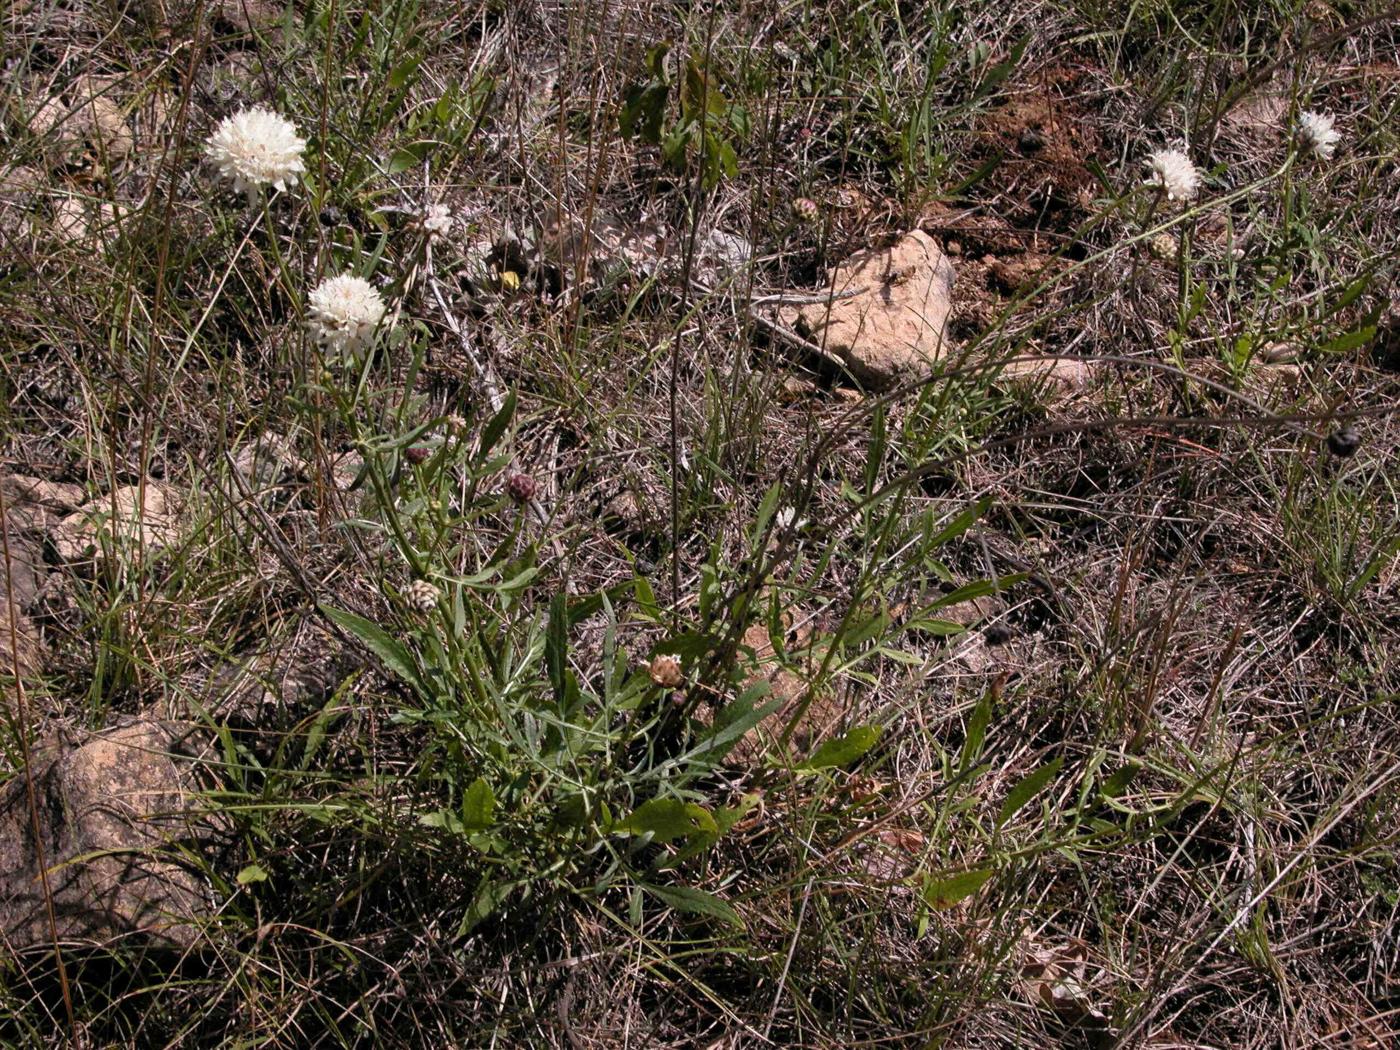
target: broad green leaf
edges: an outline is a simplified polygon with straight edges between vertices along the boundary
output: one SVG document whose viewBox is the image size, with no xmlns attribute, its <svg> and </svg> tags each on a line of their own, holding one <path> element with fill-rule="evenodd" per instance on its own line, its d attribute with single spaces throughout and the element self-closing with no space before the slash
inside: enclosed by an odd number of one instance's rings
<svg viewBox="0 0 1400 1050">
<path fill-rule="evenodd" d="M 484 778 L 477 777 L 464 793 L 462 803 L 462 822 L 468 830 L 478 831 L 487 829 L 493 824 L 496 800 L 493 790 Z"/>
<path fill-rule="evenodd" d="M 419 816 L 419 824 L 426 827 L 442 829 L 455 834 L 462 834 L 465 830 L 463 823 L 455 813 L 447 809 L 439 809 Z"/>
<path fill-rule="evenodd" d="M 364 643 L 367 648 L 391 671 L 408 684 L 423 691 L 423 684 L 409 649 L 387 633 L 382 627 L 360 616 L 322 603 L 318 607 L 329 619 Z"/>
<path fill-rule="evenodd" d="M 269 878 L 269 874 L 263 867 L 256 863 L 251 863 L 242 868 L 236 875 L 236 880 L 239 885 L 245 886 L 265 881 Z"/>
<path fill-rule="evenodd" d="M 803 772 L 848 765 L 865 755 L 880 738 L 882 728 L 874 724 L 854 728 L 841 736 L 826 741 L 804 762 L 795 768 Z"/>
<path fill-rule="evenodd" d="M 978 891 L 995 873 L 993 869 L 976 869 L 932 879 L 925 886 L 923 892 L 924 899 L 931 908 L 938 910 L 950 908 Z"/>
<path fill-rule="evenodd" d="M 1331 316 L 1350 306 L 1368 287 L 1374 274 L 1366 272 L 1351 282 L 1336 303 L 1331 304 L 1327 311 L 1327 315 Z"/>
<path fill-rule="evenodd" d="M 636 808 L 627 818 L 612 829 L 615 834 L 644 835 L 650 834 L 655 842 L 663 843 L 696 834 L 716 833 L 718 829 L 714 818 L 708 810 L 694 803 L 686 803 L 676 798 L 660 798 L 651 800 Z"/>
<path fill-rule="evenodd" d="M 709 916 L 737 927 L 742 927 L 743 923 L 737 912 L 728 903 L 709 893 L 691 887 L 669 886 L 646 886 L 645 888 L 668 905 L 678 911 Z"/>
<path fill-rule="evenodd" d="M 1100 792 L 1105 798 L 1115 798 L 1122 794 L 1141 771 L 1143 764 L 1133 759 L 1118 769 L 1103 781 Z"/>
<path fill-rule="evenodd" d="M 495 882 L 489 874 L 482 878 L 473 894 L 473 899 L 464 913 L 457 929 L 457 936 L 462 937 L 469 933 L 478 925 L 493 914 L 505 900 L 512 889 L 512 885 Z"/>
<path fill-rule="evenodd" d="M 1366 345 L 1372 341 L 1376 333 L 1376 325 L 1368 325 L 1359 329 L 1346 333 L 1319 345 L 1317 349 L 1322 352 L 1337 353 L 1353 350 Z"/>
<path fill-rule="evenodd" d="M 1012 787 L 1003 804 L 997 822 L 998 827 L 1003 825 L 1049 783 L 1058 772 L 1062 763 L 1062 757 L 1058 756 L 1051 762 L 1029 774 Z"/>
</svg>

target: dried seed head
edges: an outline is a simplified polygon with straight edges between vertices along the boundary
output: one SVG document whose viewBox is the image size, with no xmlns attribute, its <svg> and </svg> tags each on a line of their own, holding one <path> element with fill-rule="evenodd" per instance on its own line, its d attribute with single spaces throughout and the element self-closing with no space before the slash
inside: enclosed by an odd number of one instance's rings
<svg viewBox="0 0 1400 1050">
<path fill-rule="evenodd" d="M 534 478 L 527 474 L 517 473 L 511 476 L 507 483 L 507 491 L 511 499 L 519 503 L 524 503 L 533 499 L 537 491 L 537 484 Z"/>
<path fill-rule="evenodd" d="M 648 669 L 649 676 L 655 684 L 667 689 L 676 689 L 684 682 L 684 676 L 681 657 L 673 654 L 659 654 L 652 659 Z"/>
<path fill-rule="evenodd" d="M 797 221 L 809 224 L 815 222 L 819 216 L 819 207 L 811 198 L 801 197 L 793 200 L 791 206 L 793 216 Z"/>
<path fill-rule="evenodd" d="M 406 603 L 414 611 L 425 614 L 435 610 L 440 593 L 437 587 L 428 581 L 419 579 L 410 583 L 404 592 L 403 596 Z"/>
</svg>

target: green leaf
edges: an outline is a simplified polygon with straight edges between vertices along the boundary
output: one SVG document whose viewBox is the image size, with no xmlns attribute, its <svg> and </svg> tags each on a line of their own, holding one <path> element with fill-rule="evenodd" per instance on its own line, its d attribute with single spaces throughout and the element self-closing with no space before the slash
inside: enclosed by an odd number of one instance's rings
<svg viewBox="0 0 1400 1050">
<path fill-rule="evenodd" d="M 483 431 L 478 450 L 478 458 L 484 458 L 491 452 L 504 434 L 512 419 L 516 406 L 516 392 L 513 388 L 506 397 L 500 409 L 487 424 Z"/>
<path fill-rule="evenodd" d="M 1143 768 L 1141 763 L 1135 760 L 1131 760 L 1119 768 L 1103 781 L 1100 790 L 1101 795 L 1106 798 L 1115 798 L 1124 793 Z"/>
<path fill-rule="evenodd" d="M 1008 57 L 988 70 L 975 92 L 974 98 L 978 99 L 985 98 L 999 87 L 1010 75 L 1019 63 L 1023 54 L 1031 40 L 1032 35 L 1028 34 L 1014 45 Z"/>
<path fill-rule="evenodd" d="M 391 155 L 387 167 L 388 174 L 393 175 L 418 168 L 433 149 L 436 143 L 429 141 L 419 141 L 408 146 L 397 150 Z"/>
<path fill-rule="evenodd" d="M 760 706 L 754 706 L 756 697 L 743 704 L 744 697 L 740 697 L 731 703 L 714 722 L 711 734 L 702 736 L 694 749 L 682 757 L 690 761 L 702 760 L 714 764 L 724 757 L 743 736 L 762 721 L 778 711 L 782 705 L 782 699 L 775 699 Z M 765 692 L 772 689 L 767 682 L 762 682 Z"/>
<path fill-rule="evenodd" d="M 476 831 L 488 829 L 494 822 L 496 800 L 493 790 L 484 778 L 478 776 L 464 793 L 461 807 L 463 824 L 469 830 Z"/>
<path fill-rule="evenodd" d="M 426 691 L 409 649 L 391 636 L 380 626 L 358 615 L 322 603 L 317 606 L 325 615 L 340 627 L 357 638 L 391 671 L 405 682 L 421 692 Z"/>
<path fill-rule="evenodd" d="M 473 894 L 473 898 L 463 915 L 456 932 L 458 937 L 465 936 L 497 910 L 510 893 L 511 885 L 495 882 L 489 874 L 482 878 Z"/>
<path fill-rule="evenodd" d="M 1327 311 L 1327 316 L 1332 316 L 1349 306 L 1364 292 L 1369 285 L 1374 274 L 1366 272 L 1351 282 L 1336 303 L 1332 304 Z"/>
<path fill-rule="evenodd" d="M 463 823 L 453 811 L 446 809 L 439 809 L 419 816 L 419 822 L 421 826 L 441 829 L 456 834 L 462 834 L 465 830 Z"/>
<path fill-rule="evenodd" d="M 938 910 L 948 909 L 975 893 L 995 874 L 994 869 L 974 869 L 930 880 L 925 886 L 923 892 L 924 901 L 932 908 Z"/>
<path fill-rule="evenodd" d="M 1331 353 L 1339 353 L 1359 348 L 1368 344 L 1374 339 L 1376 332 L 1376 326 L 1372 324 L 1344 334 L 1321 344 L 1316 348 L 1320 351 Z"/>
<path fill-rule="evenodd" d="M 242 868 L 236 875 L 236 880 L 239 885 L 245 886 L 265 881 L 269 878 L 269 874 L 263 867 L 256 863 L 251 863 Z"/>
<path fill-rule="evenodd" d="M 807 760 L 796 767 L 798 771 L 806 772 L 847 765 L 864 756 L 880 738 L 882 727 L 874 725 L 867 725 L 854 728 L 841 736 L 825 741 Z"/>
<path fill-rule="evenodd" d="M 619 113 L 619 129 L 622 136 L 629 139 L 636 137 L 649 144 L 656 145 L 660 143 L 670 88 L 664 84 L 653 82 L 633 87 L 627 94 Z"/>
<path fill-rule="evenodd" d="M 551 599 L 545 646 L 545 660 L 549 678 L 556 702 L 562 703 L 565 696 L 568 643 L 568 619 L 567 596 L 561 590 Z"/>
<path fill-rule="evenodd" d="M 696 834 L 717 833 L 718 829 L 713 816 L 704 807 L 672 798 L 659 798 L 650 800 L 638 807 L 623 821 L 613 827 L 613 833 L 640 836 L 650 834 L 654 842 L 663 843 Z"/>
<path fill-rule="evenodd" d="M 966 508 L 954 517 L 937 532 L 928 539 L 926 546 L 930 548 L 940 546 L 961 535 L 985 515 L 990 505 L 990 498 L 985 498 Z"/>
<path fill-rule="evenodd" d="M 997 822 L 997 828 L 1002 826 L 1048 784 L 1058 772 L 1062 763 L 1062 756 L 1057 756 L 1051 762 L 1029 774 L 1018 782 L 1009 792 L 1002 806 Z"/>
<path fill-rule="evenodd" d="M 959 772 L 966 770 L 971 763 L 981 752 L 992 713 L 992 699 L 990 691 L 984 693 L 969 720 L 965 742 L 959 759 Z"/>
<path fill-rule="evenodd" d="M 695 129 L 693 124 L 680 124 L 673 128 L 660 144 L 663 158 L 668 165 L 676 169 L 684 169 L 687 150 L 692 138 L 692 134 Z"/>
<path fill-rule="evenodd" d="M 390 74 L 388 81 L 388 86 L 391 91 L 398 91 L 409 84 L 422 61 L 422 56 L 414 56 L 399 64 Z"/>
<path fill-rule="evenodd" d="M 743 927 L 743 923 L 737 912 L 725 901 L 707 892 L 689 887 L 672 886 L 668 887 L 648 885 L 644 888 L 676 910 L 688 913 L 699 914 L 718 919 L 736 927 Z"/>
</svg>

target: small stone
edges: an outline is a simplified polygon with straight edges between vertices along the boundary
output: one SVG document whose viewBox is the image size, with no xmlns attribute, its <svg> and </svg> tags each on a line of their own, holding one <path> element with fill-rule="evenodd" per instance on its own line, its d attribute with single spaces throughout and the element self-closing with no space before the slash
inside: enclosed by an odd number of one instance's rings
<svg viewBox="0 0 1400 1050">
<path fill-rule="evenodd" d="M 1051 386 L 1063 391 L 1079 390 L 1087 386 L 1093 377 L 1093 368 L 1088 362 L 1060 357 L 1047 356 L 1043 358 L 1019 360 L 1008 363 L 1001 370 L 998 377 L 1001 381 L 1036 386 Z"/>
</svg>

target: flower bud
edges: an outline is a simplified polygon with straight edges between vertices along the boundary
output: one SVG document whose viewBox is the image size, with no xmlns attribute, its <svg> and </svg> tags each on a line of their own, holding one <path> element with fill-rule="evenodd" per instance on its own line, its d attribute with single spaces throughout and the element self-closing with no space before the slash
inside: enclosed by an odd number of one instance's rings
<svg viewBox="0 0 1400 1050">
<path fill-rule="evenodd" d="M 801 197 L 793 200 L 791 206 L 793 217 L 800 222 L 809 224 L 815 222 L 819 216 L 819 207 L 811 198 Z"/>
</svg>

